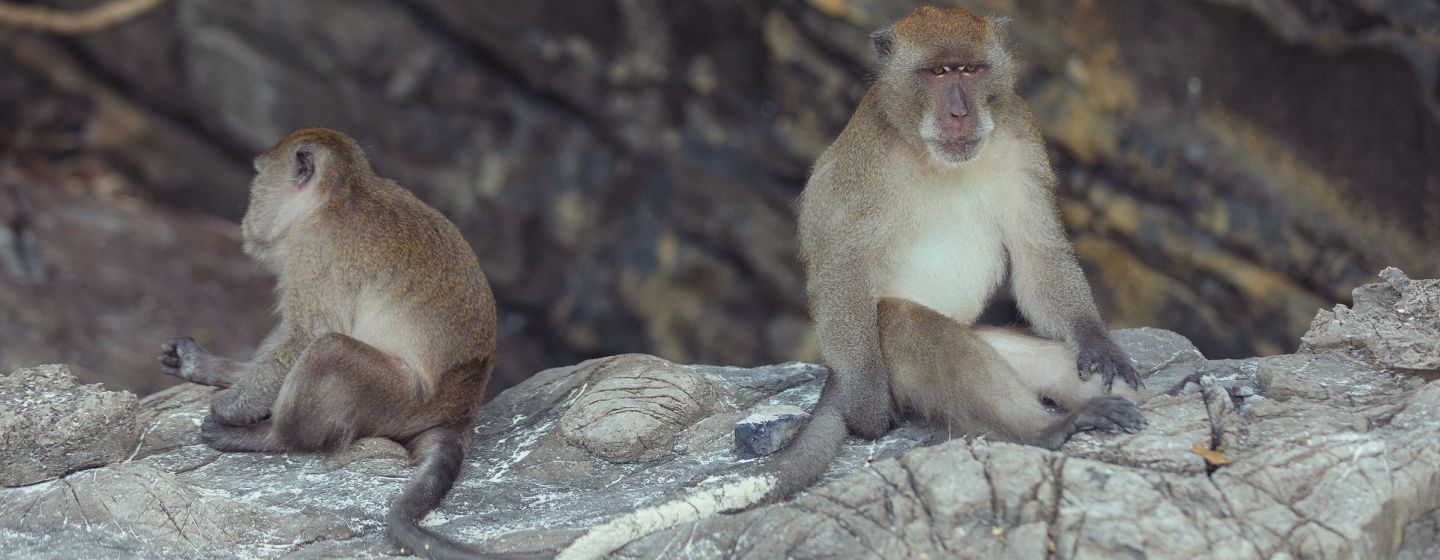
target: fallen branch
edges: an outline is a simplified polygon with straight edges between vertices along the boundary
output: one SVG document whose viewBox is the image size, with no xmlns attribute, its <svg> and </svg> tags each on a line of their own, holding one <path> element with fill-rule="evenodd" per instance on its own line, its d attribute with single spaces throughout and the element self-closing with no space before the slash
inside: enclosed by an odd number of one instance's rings
<svg viewBox="0 0 1440 560">
<path fill-rule="evenodd" d="M 97 31 L 132 19 L 160 5 L 166 0 L 114 0 L 86 10 L 70 11 L 41 6 L 0 3 L 0 26 L 63 34 L 79 34 Z"/>
</svg>

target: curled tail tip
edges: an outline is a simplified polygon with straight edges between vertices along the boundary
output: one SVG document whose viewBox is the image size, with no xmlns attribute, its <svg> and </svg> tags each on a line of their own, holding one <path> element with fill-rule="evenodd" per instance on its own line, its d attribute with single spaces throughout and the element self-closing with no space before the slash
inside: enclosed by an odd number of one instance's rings
<svg viewBox="0 0 1440 560">
<path fill-rule="evenodd" d="M 459 542 L 453 541 L 420 526 L 417 519 L 408 516 L 393 507 L 387 517 L 387 535 L 391 544 L 397 548 L 401 554 L 407 554 L 425 558 L 449 559 L 454 558 L 481 558 L 485 557 L 479 550 Z"/>
<path fill-rule="evenodd" d="M 400 493 L 391 504 L 386 514 L 387 535 L 390 541 L 404 553 L 430 558 L 477 558 L 486 557 L 477 548 L 449 539 L 419 525 L 419 519 L 437 507 L 449 492 L 459 474 L 465 455 L 465 431 L 452 428 L 439 428 L 422 433 L 412 452 L 420 459 L 420 465 Z"/>
</svg>

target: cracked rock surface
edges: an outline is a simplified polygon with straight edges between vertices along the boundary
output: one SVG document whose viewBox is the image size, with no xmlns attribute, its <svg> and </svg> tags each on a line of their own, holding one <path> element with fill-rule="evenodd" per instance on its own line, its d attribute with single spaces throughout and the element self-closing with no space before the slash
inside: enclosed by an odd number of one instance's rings
<svg viewBox="0 0 1440 560">
<path fill-rule="evenodd" d="M 968 437 L 926 446 L 938 438 L 914 426 L 901 427 L 875 442 L 850 439 L 821 482 L 790 501 L 743 513 L 709 518 L 634 540 L 615 553 L 619 558 L 1046 558 L 1126 557 L 1173 558 L 1436 558 L 1440 544 L 1440 384 L 1366 346 L 1323 346 L 1311 340 L 1372 340 L 1378 325 L 1440 314 L 1440 282 L 1408 279 L 1392 304 L 1355 306 L 1366 319 L 1337 323 L 1323 310 L 1302 353 L 1238 360 L 1207 360 L 1183 337 L 1151 328 L 1115 332 L 1154 392 L 1178 385 L 1179 390 L 1144 403 L 1150 424 L 1138 434 L 1081 433 L 1058 452 Z M 688 492 L 742 462 L 732 439 L 736 423 L 776 407 L 811 408 L 827 372 L 804 362 L 752 368 L 678 365 L 646 355 L 621 355 L 542 372 L 486 404 L 462 477 L 443 506 L 423 522 L 443 533 L 497 552 L 552 554 L 590 529 L 618 515 Z M 141 401 L 123 461 L 0 491 L 0 549 L 15 558 L 383 557 L 394 552 L 383 538 L 383 510 L 411 472 L 403 449 L 389 440 L 367 439 L 334 456 L 217 453 L 198 443 L 196 430 L 212 390 L 182 385 Z M 4 377 L 6 384 L 47 379 L 54 368 L 34 368 Z M 1440 343 L 1425 329 L 1403 332 L 1415 346 Z M 32 426 L 33 434 L 7 433 L 8 442 L 41 437 L 50 427 Z"/>
<path fill-rule="evenodd" d="M 1322 310 L 1316 316 L 1309 331 L 1302 338 L 1302 351 L 1338 351 L 1396 370 L 1412 371 L 1433 379 L 1440 377 L 1440 305 L 1435 301 L 1439 280 L 1410 280 L 1403 272 L 1393 268 L 1388 268 L 1380 273 L 1385 282 L 1368 284 L 1352 291 L 1353 308 L 1338 303 L 1331 311 Z"/>
<path fill-rule="evenodd" d="M 0 486 L 19 486 L 56 478 L 66 473 L 83 468 L 102 465 L 126 458 L 135 446 L 135 415 L 138 400 L 129 392 L 108 392 L 95 385 L 79 385 L 68 367 L 61 365 L 47 365 L 0 377 Z"/>
</svg>

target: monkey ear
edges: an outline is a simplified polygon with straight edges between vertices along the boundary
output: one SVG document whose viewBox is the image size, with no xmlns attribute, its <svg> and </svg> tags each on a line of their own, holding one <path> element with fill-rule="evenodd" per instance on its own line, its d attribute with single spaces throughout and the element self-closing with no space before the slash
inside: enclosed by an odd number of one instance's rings
<svg viewBox="0 0 1440 560">
<path fill-rule="evenodd" d="M 1001 45 L 1008 49 L 1014 49 L 1013 19 L 1009 16 L 1003 15 L 996 15 L 989 18 L 992 24 L 996 38 Z"/>
<path fill-rule="evenodd" d="M 890 29 L 886 28 L 872 33 L 871 36 L 875 50 L 881 60 L 887 59 L 891 53 L 893 44 L 893 34 Z"/>
<path fill-rule="evenodd" d="M 294 154 L 295 162 L 295 180 L 297 188 L 302 188 L 308 184 L 315 176 L 316 168 L 314 152 L 307 147 L 301 147 L 296 150 Z"/>
</svg>

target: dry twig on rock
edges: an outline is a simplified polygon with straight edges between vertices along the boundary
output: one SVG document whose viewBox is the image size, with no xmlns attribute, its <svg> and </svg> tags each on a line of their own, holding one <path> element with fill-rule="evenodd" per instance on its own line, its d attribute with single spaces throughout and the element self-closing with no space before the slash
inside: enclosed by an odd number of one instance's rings
<svg viewBox="0 0 1440 560">
<path fill-rule="evenodd" d="M 98 31 L 129 20 L 155 8 L 166 0 L 114 0 L 107 3 L 84 10 L 70 11 L 41 6 L 0 3 L 0 26 L 11 27 L 63 34 L 78 34 Z"/>
</svg>

